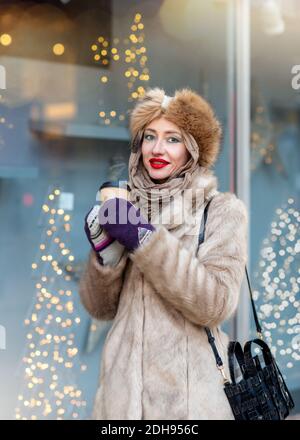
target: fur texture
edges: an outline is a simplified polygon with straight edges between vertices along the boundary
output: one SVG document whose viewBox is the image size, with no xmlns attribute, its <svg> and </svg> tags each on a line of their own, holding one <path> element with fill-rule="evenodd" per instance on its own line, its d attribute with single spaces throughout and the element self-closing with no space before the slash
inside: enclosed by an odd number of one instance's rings
<svg viewBox="0 0 300 440">
<path fill-rule="evenodd" d="M 142 246 L 131 254 L 125 253 L 116 267 L 103 267 L 99 265 L 92 251 L 80 287 L 80 295 L 83 303 L 91 315 L 99 319 L 115 319 L 107 335 L 102 353 L 100 372 L 100 385 L 96 394 L 93 419 L 151 420 L 169 420 L 234 419 L 233 415 L 223 389 L 223 383 L 203 326 L 209 326 L 216 339 L 216 344 L 224 362 L 228 375 L 227 354 L 228 337 L 220 328 L 222 322 L 232 316 L 237 307 L 247 256 L 247 237 L 248 219 L 245 205 L 233 193 L 219 193 L 214 196 L 209 208 L 205 239 L 196 256 L 198 236 L 184 234 L 184 225 L 169 231 L 161 225 Z M 211 186 L 215 178 L 205 176 L 202 182 L 196 181 L 201 186 Z"/>
<path fill-rule="evenodd" d="M 141 145 L 143 131 L 150 122 L 155 119 L 162 116 L 175 124 L 182 130 L 192 135 L 196 141 L 199 148 L 199 164 L 204 167 L 209 168 L 216 162 L 220 149 L 220 143 L 222 132 L 220 123 L 215 116 L 212 108 L 208 102 L 198 94 L 189 88 L 183 88 L 176 91 L 174 97 L 165 110 L 161 106 L 165 93 L 163 89 L 157 88 L 149 89 L 133 109 L 130 116 L 130 128 L 132 136 L 132 150 L 135 151 Z"/>
</svg>

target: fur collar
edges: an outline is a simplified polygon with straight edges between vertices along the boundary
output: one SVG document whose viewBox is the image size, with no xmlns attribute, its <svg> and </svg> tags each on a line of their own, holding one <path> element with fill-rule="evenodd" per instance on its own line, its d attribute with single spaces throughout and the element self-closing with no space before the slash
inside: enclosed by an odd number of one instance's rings
<svg viewBox="0 0 300 440">
<path fill-rule="evenodd" d="M 177 237 L 187 234 L 194 234 L 200 224 L 205 203 L 218 193 L 218 180 L 211 170 L 200 166 L 198 170 L 195 174 L 192 181 L 188 187 L 182 191 L 179 192 L 167 202 L 162 205 L 161 213 L 155 216 L 151 224 L 158 227 L 160 225 L 167 227 L 167 229 L 172 231 Z"/>
</svg>

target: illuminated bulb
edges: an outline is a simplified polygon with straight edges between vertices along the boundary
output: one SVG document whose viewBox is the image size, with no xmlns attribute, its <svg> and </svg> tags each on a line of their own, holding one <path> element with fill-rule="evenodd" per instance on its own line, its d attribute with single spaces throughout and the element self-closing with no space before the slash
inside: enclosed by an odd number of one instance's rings
<svg viewBox="0 0 300 440">
<path fill-rule="evenodd" d="M 64 53 L 65 49 L 63 44 L 59 43 L 56 43 L 53 47 L 53 52 L 55 55 L 60 56 Z"/>
<path fill-rule="evenodd" d="M 12 42 L 12 37 L 8 34 L 5 33 L 0 36 L 0 43 L 4 46 L 9 46 Z"/>
</svg>

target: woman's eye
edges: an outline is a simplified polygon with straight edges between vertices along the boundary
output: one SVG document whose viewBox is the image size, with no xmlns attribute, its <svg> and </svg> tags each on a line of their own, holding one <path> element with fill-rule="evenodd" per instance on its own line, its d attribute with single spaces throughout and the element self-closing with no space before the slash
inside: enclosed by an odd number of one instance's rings
<svg viewBox="0 0 300 440">
<path fill-rule="evenodd" d="M 181 141 L 179 140 L 178 139 L 174 137 L 170 137 L 170 138 L 167 139 L 169 140 L 173 140 L 169 143 L 176 143 Z M 155 137 L 154 136 L 150 134 L 146 134 L 145 137 L 146 140 L 151 140 Z"/>
<path fill-rule="evenodd" d="M 145 138 L 146 140 L 150 140 L 147 138 L 150 137 L 150 138 L 154 136 L 153 135 L 147 134 L 146 133 Z"/>
</svg>

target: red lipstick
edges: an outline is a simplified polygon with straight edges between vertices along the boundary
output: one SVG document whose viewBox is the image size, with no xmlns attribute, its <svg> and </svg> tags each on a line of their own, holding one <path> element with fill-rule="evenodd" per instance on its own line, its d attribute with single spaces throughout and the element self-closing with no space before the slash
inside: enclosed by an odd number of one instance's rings
<svg viewBox="0 0 300 440">
<path fill-rule="evenodd" d="M 164 160 L 165 159 L 157 158 L 151 158 L 149 161 L 152 168 L 159 169 L 164 167 L 170 163 Z"/>
</svg>

